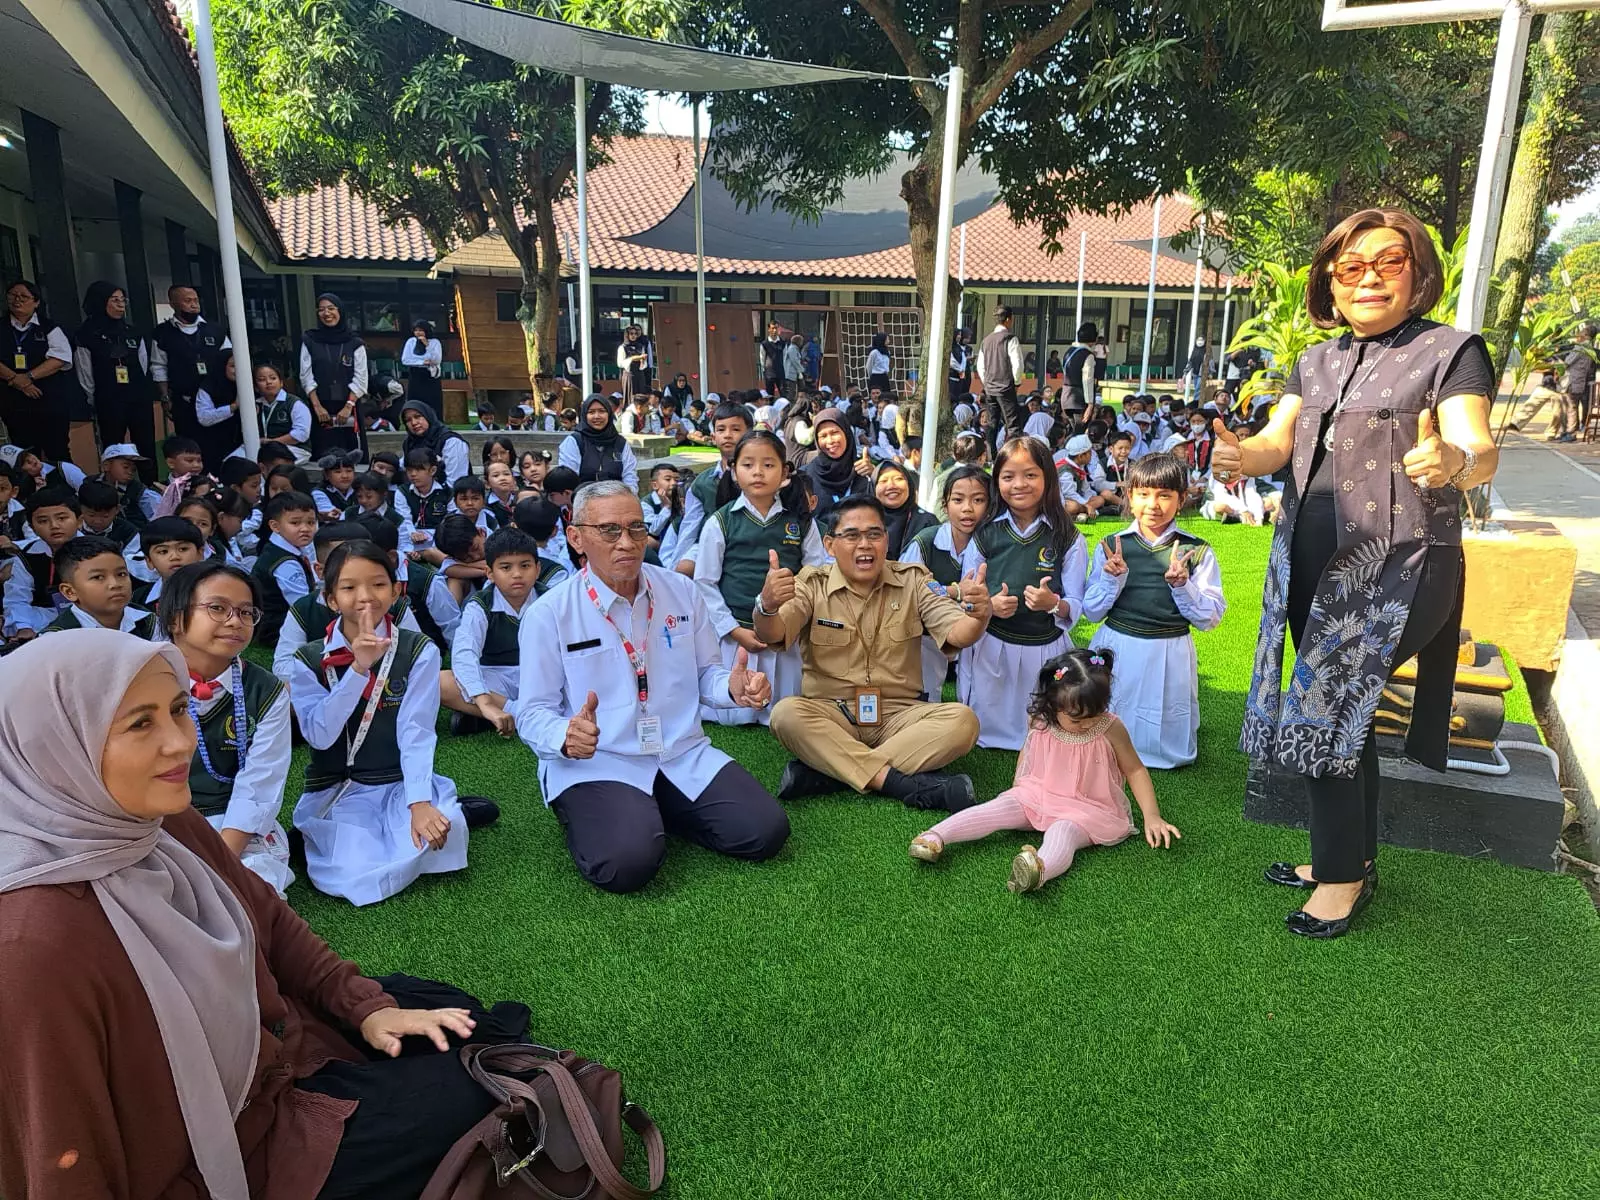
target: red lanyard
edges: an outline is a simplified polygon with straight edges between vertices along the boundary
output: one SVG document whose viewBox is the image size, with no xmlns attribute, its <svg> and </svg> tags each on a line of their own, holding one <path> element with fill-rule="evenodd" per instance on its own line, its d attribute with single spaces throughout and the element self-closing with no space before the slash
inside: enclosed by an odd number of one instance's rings
<svg viewBox="0 0 1600 1200">
<path fill-rule="evenodd" d="M 645 656 L 635 646 L 602 605 L 599 596 L 590 579 L 589 570 L 585 568 L 583 574 L 586 593 L 596 609 L 618 635 L 636 676 L 638 700 L 642 707 L 647 703 L 649 690 Z M 648 645 L 649 627 L 653 620 L 653 591 L 646 585 L 645 592 L 647 603 L 646 626 L 644 640 Z"/>
</svg>

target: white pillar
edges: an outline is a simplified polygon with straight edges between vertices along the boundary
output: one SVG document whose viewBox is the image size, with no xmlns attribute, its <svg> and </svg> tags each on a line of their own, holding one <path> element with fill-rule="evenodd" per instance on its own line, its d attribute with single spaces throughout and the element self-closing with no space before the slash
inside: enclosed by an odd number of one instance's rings
<svg viewBox="0 0 1600 1200">
<path fill-rule="evenodd" d="M 939 408 L 947 374 L 948 352 L 945 346 L 948 302 L 949 248 L 952 233 L 954 186 L 959 156 L 960 118 L 964 94 L 964 73 L 961 67 L 951 67 L 946 86 L 944 135 L 933 291 L 928 326 L 925 332 L 928 365 L 924 381 L 923 447 L 925 456 L 936 454 Z M 930 512 L 936 507 L 934 493 L 934 471 L 924 469 L 920 477 L 919 504 Z"/>
<path fill-rule="evenodd" d="M 196 0 L 194 11 L 196 57 L 200 75 L 209 164 L 218 230 L 217 241 L 236 376 L 235 393 L 239 407 L 245 452 L 253 460 L 260 444 L 249 345 L 249 328 L 243 299 L 238 247 L 231 192 L 231 179 L 223 114 L 221 106 L 209 0 Z"/>
<path fill-rule="evenodd" d="M 1189 339 L 1189 345 L 1191 352 L 1199 336 L 1199 309 L 1205 246 L 1205 217 L 1202 213 L 1199 219 L 1195 269 L 1193 282 L 1191 324 Z"/>
<path fill-rule="evenodd" d="M 960 286 L 955 324 L 958 329 L 965 326 L 964 314 L 965 294 L 965 270 L 967 231 L 967 226 L 965 222 L 959 231 L 958 252 L 958 264 L 957 273 Z M 1570 288 L 1570 279 L 1567 285 Z"/>
<path fill-rule="evenodd" d="M 697 393 L 703 401 L 708 392 L 712 391 L 709 371 L 704 250 L 703 203 L 702 189 L 703 181 L 703 164 L 701 150 L 701 102 L 697 97 L 693 102 L 693 148 L 695 159 L 694 210 L 696 256 L 696 300 L 698 335 L 699 385 Z"/>
<path fill-rule="evenodd" d="M 1086 255 L 1087 233 L 1084 229 L 1080 234 L 1080 249 L 1077 276 L 1075 326 L 1074 327 L 1074 341 L 1077 337 L 1077 331 L 1083 324 L 1084 274 L 1086 267 Z"/>
<path fill-rule="evenodd" d="M 1228 345 L 1228 335 L 1231 312 L 1233 285 L 1230 281 L 1225 292 L 1224 310 L 1222 317 L 1221 337 L 1218 347 L 1218 382 L 1224 381 L 1226 376 L 1226 353 Z"/>
<path fill-rule="evenodd" d="M 1493 69 L 1483 144 L 1480 153 L 1455 323 L 1458 330 L 1475 333 L 1481 330 L 1506 183 L 1516 132 L 1516 112 L 1525 64 L 1532 14 L 1515 0 L 1504 9 Z"/>
<path fill-rule="evenodd" d="M 1142 353 L 1140 393 L 1148 392 L 1148 377 L 1153 326 L 1153 313 L 1156 285 L 1156 276 L 1160 221 L 1161 197 L 1157 196 L 1153 208 L 1151 249 L 1146 304 L 1146 317 Z"/>
<path fill-rule="evenodd" d="M 575 90 L 577 199 L 578 219 L 578 265 L 580 305 L 580 358 L 582 369 L 583 398 L 580 402 L 580 425 L 583 402 L 594 393 L 593 320 L 590 278 L 587 203 L 587 141 L 586 78 L 577 75 L 574 79 Z"/>
</svg>

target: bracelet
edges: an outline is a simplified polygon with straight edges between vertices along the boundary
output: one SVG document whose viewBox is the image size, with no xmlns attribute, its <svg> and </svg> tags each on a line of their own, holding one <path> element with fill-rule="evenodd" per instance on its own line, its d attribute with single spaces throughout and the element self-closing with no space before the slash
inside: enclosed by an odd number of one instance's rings
<svg viewBox="0 0 1600 1200">
<path fill-rule="evenodd" d="M 1465 481 L 1475 473 L 1478 463 L 1479 457 L 1476 451 L 1465 447 L 1456 447 L 1463 456 L 1463 466 L 1447 480 L 1448 485 L 1456 487 L 1460 490 L 1465 490 Z"/>
<path fill-rule="evenodd" d="M 757 601 L 755 607 L 755 614 L 766 617 L 775 617 L 780 614 L 776 611 L 770 611 L 765 608 L 763 597 L 758 593 Z"/>
</svg>

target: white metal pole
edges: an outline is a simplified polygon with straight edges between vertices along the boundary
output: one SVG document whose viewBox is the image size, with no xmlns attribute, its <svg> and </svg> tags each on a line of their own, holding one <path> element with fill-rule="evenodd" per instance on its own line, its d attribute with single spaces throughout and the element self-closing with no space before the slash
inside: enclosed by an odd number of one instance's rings
<svg viewBox="0 0 1600 1200">
<path fill-rule="evenodd" d="M 1455 323 L 1458 330 L 1480 332 L 1487 300 L 1490 273 L 1516 131 L 1515 117 L 1524 69 L 1532 14 L 1516 0 L 1510 0 L 1502 16 L 1490 90 L 1483 143 L 1480 155 Z"/>
<path fill-rule="evenodd" d="M 574 79 L 575 91 L 577 200 L 578 216 L 578 266 L 581 319 L 580 332 L 580 357 L 582 368 L 583 400 L 594 394 L 593 317 L 590 278 L 587 203 L 587 141 L 586 78 L 577 75 Z"/>
<path fill-rule="evenodd" d="M 1158 194 L 1153 206 L 1151 250 L 1146 305 L 1146 317 L 1142 353 L 1140 393 L 1148 392 L 1149 369 L 1153 324 L 1153 312 L 1156 284 L 1157 255 L 1159 240 L 1161 198 Z"/>
<path fill-rule="evenodd" d="M 218 235 L 218 246 L 236 379 L 235 390 L 242 427 L 244 451 L 253 460 L 260 444 L 249 344 L 249 329 L 244 303 L 231 190 L 231 179 L 223 114 L 221 104 L 209 0 L 195 0 L 194 17 L 197 63 L 200 75 L 204 118 Z"/>
<path fill-rule="evenodd" d="M 1205 246 L 1205 217 L 1202 213 L 1199 219 L 1195 270 L 1193 282 L 1191 324 L 1189 339 L 1191 352 L 1199 337 L 1199 309 Z"/>
<path fill-rule="evenodd" d="M 703 199 L 702 193 L 703 177 L 703 164 L 701 150 L 701 102 L 697 97 L 692 100 L 695 167 L 694 192 L 694 210 L 696 257 L 696 299 L 698 332 L 699 394 L 702 399 L 712 390 L 709 368 L 704 251 Z"/>
<path fill-rule="evenodd" d="M 948 351 L 946 347 L 950 243 L 952 232 L 954 187 L 959 155 L 960 118 L 964 94 L 964 73 L 961 67 L 951 67 L 946 86 L 944 135 L 933 289 L 928 327 L 926 331 L 927 369 L 924 380 L 923 446 L 925 456 L 936 456 L 939 408 L 944 389 Z M 920 480 L 919 504 L 931 512 L 936 508 L 933 470 L 923 469 Z"/>
<path fill-rule="evenodd" d="M 960 286 L 955 324 L 957 328 L 965 327 L 964 313 L 965 297 L 965 268 L 967 233 L 967 226 L 964 222 L 959 231 L 958 254 L 958 264 L 957 273 Z M 1567 286 L 1570 288 L 1570 280 Z"/>
<path fill-rule="evenodd" d="M 1084 277 L 1086 262 L 1087 230 L 1081 230 L 1080 235 L 1080 249 L 1077 276 L 1075 323 L 1074 330 L 1074 341 L 1077 337 L 1076 331 L 1083 326 Z"/>
<path fill-rule="evenodd" d="M 1225 381 L 1226 357 L 1228 345 L 1228 336 L 1232 301 L 1233 284 L 1230 282 L 1226 289 L 1220 341 L 1218 347 L 1218 382 Z"/>
</svg>

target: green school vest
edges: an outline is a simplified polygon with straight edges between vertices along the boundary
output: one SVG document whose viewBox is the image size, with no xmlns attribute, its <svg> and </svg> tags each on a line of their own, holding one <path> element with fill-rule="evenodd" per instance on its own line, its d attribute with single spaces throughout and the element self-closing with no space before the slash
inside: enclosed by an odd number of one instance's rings
<svg viewBox="0 0 1600 1200">
<path fill-rule="evenodd" d="M 303 632 L 307 641 L 325 639 L 329 625 L 337 618 L 335 612 L 323 603 L 317 592 L 296 600 L 287 613 Z M 389 615 L 398 626 L 408 610 L 408 597 L 401 594 L 390 608 Z"/>
<path fill-rule="evenodd" d="M 542 596 L 565 579 L 570 572 L 570 568 L 557 560 L 541 555 L 538 559 L 539 572 L 534 589 L 536 595 Z"/>
<path fill-rule="evenodd" d="M 1180 613 L 1164 575 L 1170 566 L 1174 549 L 1179 546 L 1204 548 L 1208 543 L 1179 529 L 1172 539 L 1157 547 L 1151 547 L 1136 535 L 1122 537 L 1123 556 L 1128 568 L 1122 590 L 1104 622 L 1109 628 L 1131 637 L 1157 639 L 1182 637 L 1190 632 L 1190 624 Z"/>
<path fill-rule="evenodd" d="M 942 526 L 936 525 L 920 530 L 912 540 L 920 550 L 922 560 L 938 583 L 947 586 L 958 583 L 962 574 L 959 560 L 950 553 L 935 546 L 934 539 Z"/>
<path fill-rule="evenodd" d="M 399 488 L 399 494 L 409 511 L 414 526 L 418 529 L 435 529 L 448 511 L 452 496 L 448 489 L 438 485 L 424 498 L 407 485 Z"/>
<path fill-rule="evenodd" d="M 260 585 L 263 615 L 255 630 L 255 643 L 270 647 L 274 646 L 290 606 L 273 575 L 273 571 L 279 563 L 292 558 L 300 562 L 310 594 L 317 592 L 316 581 L 310 568 L 301 555 L 293 554 L 267 539 L 263 539 L 252 572 Z"/>
<path fill-rule="evenodd" d="M 425 644 L 423 635 L 404 629 L 397 631 L 398 644 L 389 679 L 370 728 L 353 765 L 347 767 L 348 746 L 358 730 L 367 701 L 360 702 L 350 716 L 344 735 L 326 750 L 312 749 L 305 771 L 305 791 L 318 791 L 350 780 L 367 785 L 387 785 L 402 780 L 397 721 L 401 702 L 409 683 L 410 673 Z M 327 687 L 322 661 L 325 641 L 319 640 L 302 645 L 295 656 L 312 670 L 320 685 Z M 338 668 L 339 675 L 350 668 Z"/>
<path fill-rule="evenodd" d="M 286 394 L 281 403 L 262 402 L 256 405 L 262 438 L 269 439 L 279 438 L 293 433 L 293 416 L 294 398 Z"/>
<path fill-rule="evenodd" d="M 702 514 L 709 514 L 715 511 L 715 498 L 720 476 L 714 467 L 703 470 L 695 478 L 690 486 L 690 493 L 700 500 Z"/>
<path fill-rule="evenodd" d="M 236 738 L 233 700 L 231 695 L 215 706 L 200 720 L 199 735 L 205 742 L 214 770 L 230 779 L 238 774 L 239 767 L 237 751 L 233 743 Z M 259 723 L 284 689 L 282 683 L 269 671 L 245 660 L 241 665 L 247 729 L 245 735 L 247 758 Z M 192 760 L 189 780 L 193 805 L 202 815 L 210 817 L 222 814 L 231 800 L 232 784 L 215 779 L 207 770 L 197 748 Z"/>
<path fill-rule="evenodd" d="M 40 633 L 50 633 L 82 628 L 82 624 L 69 607 L 61 611 Z M 154 639 L 156 628 L 156 613 L 148 613 L 136 623 L 130 631 L 134 635 L 148 641 Z"/>
<path fill-rule="evenodd" d="M 518 638 L 520 622 L 517 617 L 495 610 L 493 604 L 496 591 L 491 585 L 474 593 L 467 603 L 475 603 L 484 611 L 487 621 L 487 630 L 480 654 L 480 663 L 485 666 L 503 667 L 519 665 L 519 647 Z"/>
<path fill-rule="evenodd" d="M 1046 575 L 1050 576 L 1055 592 L 1062 594 L 1062 562 L 1057 560 L 1050 543 L 1053 530 L 1041 521 L 1028 538 L 1021 537 L 1011 521 L 994 521 L 983 526 L 975 536 L 987 563 L 986 582 L 991 595 L 997 594 L 1002 585 L 1009 585 L 1009 594 L 1018 597 L 1018 607 L 1012 618 L 991 618 L 988 632 L 1003 642 L 1021 645 L 1047 645 L 1061 635 L 1053 614 L 1034 612 L 1022 602 L 1025 587 L 1037 586 Z M 1081 536 L 1074 525 L 1071 529 L 1073 540 Z"/>
<path fill-rule="evenodd" d="M 769 551 L 778 551 L 780 565 L 798 574 L 803 565 L 803 546 L 808 518 L 785 512 L 764 524 L 747 510 L 734 508 L 733 502 L 714 512 L 712 519 L 721 529 L 726 543 L 719 589 L 735 620 L 745 629 L 753 628 L 753 610 L 769 570 Z"/>
<path fill-rule="evenodd" d="M 387 521 L 398 529 L 403 523 L 404 519 L 396 509 L 393 502 L 385 503 L 384 511 L 377 515 Z M 357 521 L 373 515 L 353 502 L 343 510 L 343 519 L 347 521 Z M 402 552 L 409 548 L 401 547 Z"/>
</svg>

